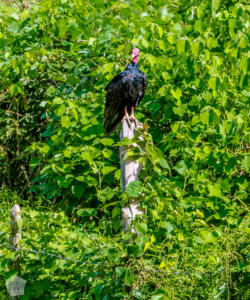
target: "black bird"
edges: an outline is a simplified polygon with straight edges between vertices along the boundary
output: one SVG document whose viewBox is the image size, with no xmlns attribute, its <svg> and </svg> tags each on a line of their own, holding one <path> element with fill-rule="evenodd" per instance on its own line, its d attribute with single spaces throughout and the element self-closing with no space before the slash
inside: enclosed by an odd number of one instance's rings
<svg viewBox="0 0 250 300">
<path fill-rule="evenodd" d="M 125 118 L 130 126 L 131 125 L 130 120 L 134 120 L 137 125 L 137 121 L 134 115 L 134 111 L 143 97 L 147 86 L 146 75 L 140 70 L 138 65 L 138 61 L 140 50 L 136 48 L 134 48 L 131 55 L 133 59 L 124 71 L 115 76 L 113 80 L 109 83 L 105 89 L 107 91 L 105 108 L 104 119 L 104 127 L 106 135 L 109 135 L 117 129 L 120 123 Z M 129 112 L 131 116 L 128 115 Z"/>
</svg>

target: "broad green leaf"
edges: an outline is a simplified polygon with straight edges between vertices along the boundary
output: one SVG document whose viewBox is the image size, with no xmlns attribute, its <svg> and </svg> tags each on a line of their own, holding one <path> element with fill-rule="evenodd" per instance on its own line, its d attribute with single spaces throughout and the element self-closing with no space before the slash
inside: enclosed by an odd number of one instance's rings
<svg viewBox="0 0 250 300">
<path fill-rule="evenodd" d="M 66 70 L 70 70 L 74 68 L 75 67 L 75 63 L 73 61 L 69 61 L 63 64 L 63 68 L 68 69 Z"/>
<path fill-rule="evenodd" d="M 200 119 L 203 124 L 209 125 L 209 111 L 205 111 L 200 114 Z"/>
<path fill-rule="evenodd" d="M 180 39 L 180 40 L 177 41 L 177 48 L 179 55 L 181 53 L 185 53 L 185 40 Z"/>
<path fill-rule="evenodd" d="M 171 44 L 175 44 L 176 40 L 176 36 L 172 34 L 168 34 L 167 39 Z"/>
<path fill-rule="evenodd" d="M 19 28 L 19 26 L 17 22 L 14 21 L 9 25 L 7 30 L 10 32 L 14 33 L 15 34 L 18 32 Z"/>
<path fill-rule="evenodd" d="M 199 51 L 200 47 L 199 42 L 194 41 L 196 42 L 191 43 L 191 50 L 194 55 L 194 56 L 198 56 L 199 55 Z"/>
<path fill-rule="evenodd" d="M 135 224 L 135 228 L 138 233 L 142 234 L 146 234 L 148 229 L 147 226 L 147 224 L 145 223 L 138 222 Z"/>
<path fill-rule="evenodd" d="M 164 300 L 165 298 L 164 294 L 156 294 L 158 295 L 153 295 L 151 298 L 151 300 Z"/>
<path fill-rule="evenodd" d="M 222 197 L 221 191 L 220 189 L 220 185 L 215 183 L 213 184 L 209 184 L 208 186 L 209 196 L 214 196 L 220 198 Z"/>
<path fill-rule="evenodd" d="M 180 100 L 180 98 L 182 95 L 182 91 L 178 88 L 175 90 L 171 89 L 170 91 L 174 98 L 177 98 L 175 99 Z"/>
<path fill-rule="evenodd" d="M 250 169 L 250 154 L 245 154 L 243 159 L 242 161 L 242 165 L 241 163 L 242 167 L 244 167 L 248 173 Z"/>
<path fill-rule="evenodd" d="M 215 77 L 210 77 L 208 81 L 208 86 L 214 90 L 216 90 L 217 86 L 217 78 Z"/>
<path fill-rule="evenodd" d="M 160 221 L 159 226 L 160 224 L 160 227 L 164 228 L 169 232 L 167 233 L 171 233 L 174 229 L 174 227 L 171 223 L 164 221 Z"/>
<path fill-rule="evenodd" d="M 183 117 L 183 116 L 185 113 L 188 107 L 187 104 L 184 104 L 179 107 L 174 107 L 173 110 L 174 113 L 182 117 Z"/>
<path fill-rule="evenodd" d="M 41 147 L 39 149 L 41 152 L 45 154 L 49 152 L 50 148 L 48 145 L 43 143 Z"/>
<path fill-rule="evenodd" d="M 170 171 L 171 172 L 170 166 L 169 165 L 166 159 L 162 157 L 159 159 L 159 163 L 161 166 L 162 167 Z"/>
<path fill-rule="evenodd" d="M 84 185 L 80 184 L 76 184 L 72 185 L 71 189 L 73 194 L 76 198 L 80 199 L 84 192 L 86 188 Z"/>
<path fill-rule="evenodd" d="M 146 242 L 144 247 L 144 251 L 145 251 L 150 247 L 151 243 L 150 242 Z"/>
<path fill-rule="evenodd" d="M 210 229 L 209 228 L 205 228 L 200 231 L 200 236 L 206 244 L 207 243 L 216 243 L 217 241 L 215 237 L 212 233 Z"/>
<path fill-rule="evenodd" d="M 220 4 L 220 0 L 212 0 L 212 16 L 215 17 L 216 12 L 218 9 Z"/>
<path fill-rule="evenodd" d="M 78 176 L 74 178 L 77 179 L 75 180 L 82 182 L 86 181 L 85 180 L 84 176 Z"/>
<path fill-rule="evenodd" d="M 72 112 L 74 117 L 77 122 L 78 120 L 78 114 L 76 109 L 74 108 L 73 107 Z"/>
<path fill-rule="evenodd" d="M 68 116 L 62 116 L 61 119 L 61 123 L 63 127 L 68 128 L 69 128 L 71 124 L 70 119 Z"/>
<path fill-rule="evenodd" d="M 101 171 L 103 175 L 106 175 L 112 172 L 118 168 L 110 166 L 106 166 L 102 168 Z"/>
<path fill-rule="evenodd" d="M 213 38 L 208 38 L 207 43 L 208 48 L 211 49 L 217 47 L 218 45 L 217 39 Z"/>
<path fill-rule="evenodd" d="M 203 32 L 202 25 L 202 21 L 200 20 L 196 20 L 195 25 L 194 23 L 194 28 L 195 30 L 200 32 L 201 34 Z"/>
<path fill-rule="evenodd" d="M 88 44 L 91 46 L 93 45 L 96 39 L 93 37 L 92 36 L 89 40 Z"/>
<path fill-rule="evenodd" d="M 236 20 L 234 19 L 229 19 L 229 33 L 232 39 L 234 39 L 236 35 L 235 32 L 236 24 Z"/>
<path fill-rule="evenodd" d="M 114 143 L 113 139 L 109 138 L 103 138 L 102 137 L 101 142 L 103 145 L 112 146 Z"/>
<path fill-rule="evenodd" d="M 187 166 L 184 160 L 180 160 L 175 166 L 174 168 L 179 174 L 183 176 L 187 174 L 188 170 Z"/>
<path fill-rule="evenodd" d="M 239 47 L 244 49 L 245 48 L 247 47 L 248 43 L 247 38 L 245 36 L 241 36 L 243 37 L 241 38 L 239 43 Z"/>
<path fill-rule="evenodd" d="M 138 180 L 133 180 L 135 181 L 130 182 L 126 189 L 126 194 L 130 197 L 139 197 L 141 196 L 142 188 L 143 190 L 142 182 Z"/>
<path fill-rule="evenodd" d="M 166 68 L 167 70 L 171 70 L 173 66 L 173 62 L 171 58 L 166 58 Z"/>
<path fill-rule="evenodd" d="M 125 285 L 130 286 L 131 286 L 134 280 L 134 275 L 132 274 L 130 269 L 126 268 L 125 274 L 124 277 L 124 281 Z"/>
<path fill-rule="evenodd" d="M 164 51 L 166 51 L 166 46 L 164 41 L 163 40 L 159 40 L 158 42 L 159 44 L 159 48 Z"/>
<path fill-rule="evenodd" d="M 185 239 L 185 238 L 182 232 L 178 232 L 177 237 L 178 235 L 178 240 L 180 241 L 184 241 Z"/>
</svg>

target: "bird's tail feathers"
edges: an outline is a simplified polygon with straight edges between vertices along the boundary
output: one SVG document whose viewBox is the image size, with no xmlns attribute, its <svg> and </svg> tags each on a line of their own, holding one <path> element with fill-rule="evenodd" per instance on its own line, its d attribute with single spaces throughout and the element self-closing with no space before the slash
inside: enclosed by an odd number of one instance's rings
<svg viewBox="0 0 250 300">
<path fill-rule="evenodd" d="M 123 116 L 122 114 L 118 114 L 118 115 L 114 121 L 113 122 L 109 122 L 109 117 L 105 118 L 104 123 L 104 127 L 106 136 L 108 136 L 116 130 L 119 126 Z"/>
</svg>

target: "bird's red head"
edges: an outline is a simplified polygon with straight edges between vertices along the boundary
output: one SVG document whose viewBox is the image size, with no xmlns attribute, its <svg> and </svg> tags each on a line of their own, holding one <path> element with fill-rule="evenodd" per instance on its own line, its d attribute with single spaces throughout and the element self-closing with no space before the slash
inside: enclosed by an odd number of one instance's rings
<svg viewBox="0 0 250 300">
<path fill-rule="evenodd" d="M 133 60 L 133 62 L 138 63 L 139 53 L 140 55 L 140 50 L 138 48 L 134 48 L 132 51 L 132 55 L 131 53 Z"/>
</svg>

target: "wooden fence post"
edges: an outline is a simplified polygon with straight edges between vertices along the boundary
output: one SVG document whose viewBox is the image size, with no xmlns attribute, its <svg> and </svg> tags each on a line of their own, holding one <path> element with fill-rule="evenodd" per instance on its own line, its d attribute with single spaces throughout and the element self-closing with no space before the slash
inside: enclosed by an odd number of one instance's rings
<svg viewBox="0 0 250 300">
<path fill-rule="evenodd" d="M 124 159 L 127 152 L 132 147 L 138 147 L 136 144 L 131 146 L 121 146 L 120 149 L 121 176 L 122 191 L 125 192 L 126 188 L 130 182 L 134 181 L 139 179 L 139 174 L 141 169 L 141 165 L 138 161 L 134 161 L 130 159 Z M 125 232 L 130 231 L 135 232 L 135 229 L 133 228 L 130 229 L 130 224 L 134 219 L 138 215 L 144 213 L 139 209 L 138 202 L 134 201 L 127 206 L 122 209 L 122 224 Z M 131 120 L 131 126 L 129 126 L 126 120 L 122 120 L 122 129 L 120 133 L 120 140 L 122 141 L 123 138 L 126 137 L 130 139 L 133 139 L 136 128 L 135 122 Z M 143 127 L 140 123 L 137 127 Z"/>
<path fill-rule="evenodd" d="M 11 218 L 9 244 L 17 250 L 14 251 L 18 251 L 20 249 L 21 233 L 21 212 L 20 207 L 16 204 L 12 207 L 10 215 L 12 217 Z M 21 272 L 20 259 L 20 251 L 19 253 L 14 260 L 11 265 L 11 270 L 17 270 L 19 276 Z"/>
</svg>

